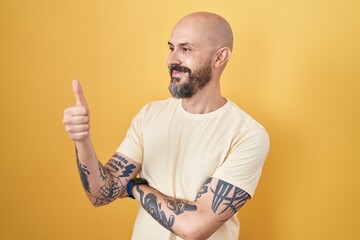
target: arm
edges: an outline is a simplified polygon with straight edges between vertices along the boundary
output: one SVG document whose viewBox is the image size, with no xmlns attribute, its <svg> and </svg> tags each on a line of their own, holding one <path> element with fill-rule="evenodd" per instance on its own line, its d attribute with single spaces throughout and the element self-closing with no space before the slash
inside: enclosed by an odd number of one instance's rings
<svg viewBox="0 0 360 240">
<path fill-rule="evenodd" d="M 64 112 L 64 117 L 63 122 L 65 129 L 68 133 L 70 138 L 75 141 L 76 151 L 76 158 L 79 172 L 84 189 L 89 199 L 94 206 L 99 206 L 107 204 L 111 202 L 117 198 L 122 196 L 126 189 L 127 182 L 139 173 L 141 166 L 137 163 L 118 153 L 114 154 L 105 166 L 101 164 L 96 155 L 91 141 L 89 124 L 90 120 L 88 107 L 79 82 L 74 80 L 73 84 L 73 88 L 76 98 L 76 105 L 68 108 Z"/>
<path fill-rule="evenodd" d="M 133 187 L 132 192 L 137 200 L 148 213 L 164 227 L 179 236 L 185 239 L 205 239 L 209 237 L 240 209 L 250 197 L 245 191 L 226 182 L 215 178 L 209 178 L 205 183 L 199 192 L 194 202 L 166 196 L 147 185 L 141 185 Z"/>
<path fill-rule="evenodd" d="M 76 142 L 76 156 L 79 173 L 83 187 L 91 203 L 96 207 L 108 204 L 118 198 L 126 196 L 126 188 L 128 181 L 136 176 L 140 172 L 141 166 L 134 161 L 119 153 L 115 153 L 104 167 L 94 154 L 94 157 L 90 157 L 85 154 L 95 152 L 93 151 L 78 151 L 78 146 L 82 146 Z M 84 152 L 84 157 L 79 157 L 79 153 Z"/>
</svg>

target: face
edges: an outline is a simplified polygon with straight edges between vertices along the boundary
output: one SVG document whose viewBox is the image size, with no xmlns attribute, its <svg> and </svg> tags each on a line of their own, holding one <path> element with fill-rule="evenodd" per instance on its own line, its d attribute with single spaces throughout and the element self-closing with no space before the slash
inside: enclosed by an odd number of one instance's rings
<svg viewBox="0 0 360 240">
<path fill-rule="evenodd" d="M 212 77 L 212 73 L 211 56 L 204 46 L 203 39 L 199 38 L 198 34 L 189 32 L 188 28 L 181 27 L 176 27 L 173 32 L 170 40 L 168 44 L 169 44 L 170 53 L 168 59 L 168 66 L 171 79 L 169 86 L 169 90 L 173 97 L 178 98 L 190 98 L 209 83 Z"/>
</svg>

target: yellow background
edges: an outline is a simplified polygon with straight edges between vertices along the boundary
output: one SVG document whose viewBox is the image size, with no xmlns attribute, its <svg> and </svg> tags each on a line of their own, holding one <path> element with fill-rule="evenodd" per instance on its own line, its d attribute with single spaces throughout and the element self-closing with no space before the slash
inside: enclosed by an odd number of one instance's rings
<svg viewBox="0 0 360 240">
<path fill-rule="evenodd" d="M 63 129 L 62 122 L 63 109 L 75 103 L 71 85 L 71 79 L 80 79 L 91 110 L 92 135 L 98 156 L 104 163 L 112 155 L 123 138 L 132 118 L 147 101 L 169 97 L 167 87 L 169 78 L 166 66 L 167 44 L 172 27 L 179 18 L 190 12 L 202 10 L 215 12 L 223 16 L 231 23 L 235 36 L 234 53 L 222 80 L 223 94 L 235 102 L 265 126 L 270 134 L 271 148 L 255 197 L 240 211 L 241 239 L 248 240 L 360 239 L 360 145 L 360 0 L 250 1 L 187 0 L 179 1 L 82 1 L 78 0 L 56 1 L 12 1 L 0 0 L 0 99 L 1 103 L 0 132 L 0 175 L 1 209 L 0 239 L 130 239 L 138 204 L 128 199 L 100 208 L 93 208 L 87 200 L 81 186 L 74 157 L 74 146 Z"/>
</svg>

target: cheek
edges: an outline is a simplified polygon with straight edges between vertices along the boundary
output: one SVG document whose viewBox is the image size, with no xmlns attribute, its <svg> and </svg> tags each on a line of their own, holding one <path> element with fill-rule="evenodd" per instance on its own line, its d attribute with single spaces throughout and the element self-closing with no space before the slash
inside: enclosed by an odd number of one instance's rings
<svg viewBox="0 0 360 240">
<path fill-rule="evenodd" d="M 191 56 L 186 60 L 188 61 L 184 62 L 184 65 L 191 69 L 193 71 L 195 71 L 199 69 L 200 67 L 201 69 L 202 63 L 203 61 L 200 59 L 195 55 L 196 56 Z"/>
<path fill-rule="evenodd" d="M 196 68 L 202 68 L 210 63 L 211 63 L 212 59 L 210 56 L 201 56 L 203 57 L 198 56 L 194 55 L 196 56 L 192 56 L 192 60 L 195 67 L 196 65 Z"/>
</svg>

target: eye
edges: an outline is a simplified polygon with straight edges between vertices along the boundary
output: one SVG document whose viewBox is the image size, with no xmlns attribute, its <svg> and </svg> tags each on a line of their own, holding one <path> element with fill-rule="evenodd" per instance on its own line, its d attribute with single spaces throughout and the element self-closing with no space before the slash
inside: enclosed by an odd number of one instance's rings
<svg viewBox="0 0 360 240">
<path fill-rule="evenodd" d="M 172 53 L 174 50 L 175 49 L 171 46 L 169 46 L 169 49 Z"/>
<path fill-rule="evenodd" d="M 192 50 L 189 48 L 184 47 L 183 46 L 182 51 L 186 53 L 186 52 L 190 52 Z"/>
</svg>

